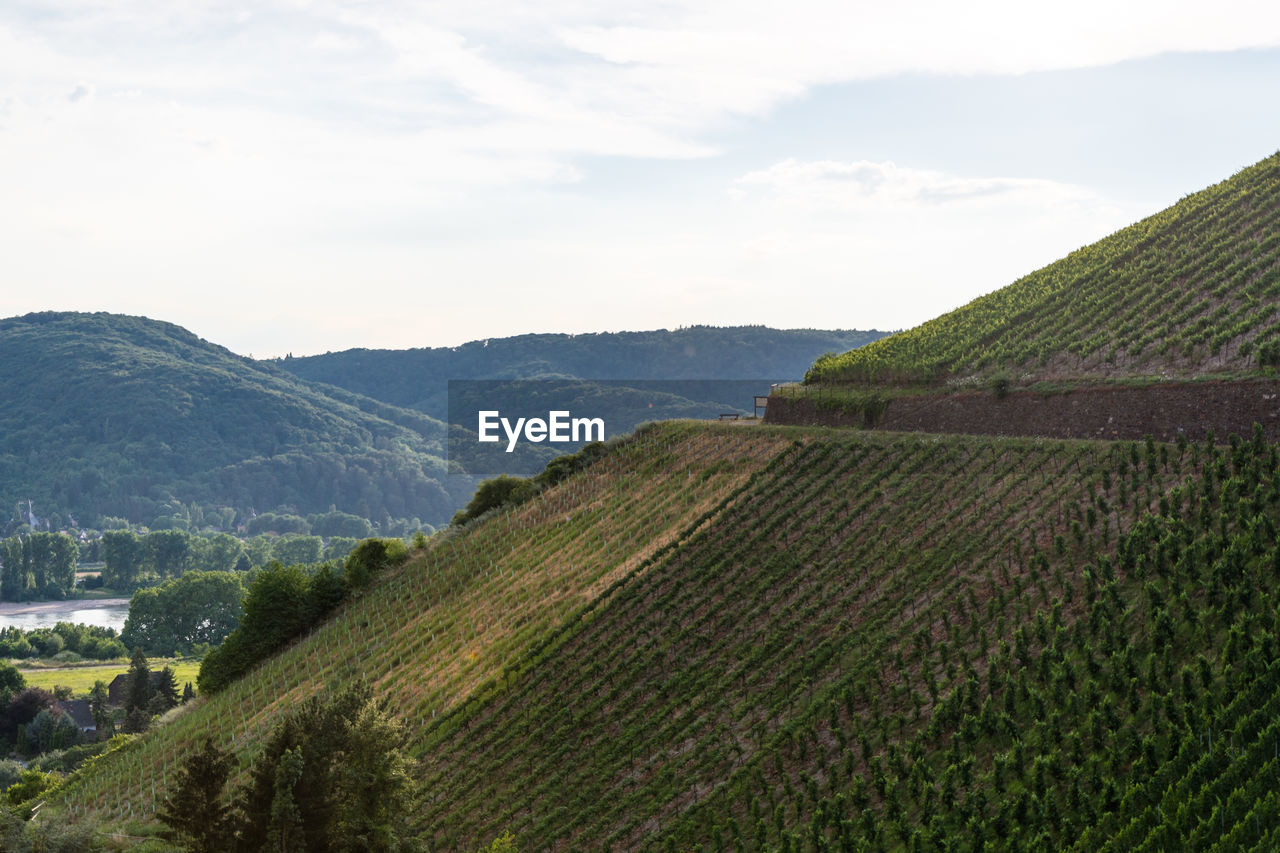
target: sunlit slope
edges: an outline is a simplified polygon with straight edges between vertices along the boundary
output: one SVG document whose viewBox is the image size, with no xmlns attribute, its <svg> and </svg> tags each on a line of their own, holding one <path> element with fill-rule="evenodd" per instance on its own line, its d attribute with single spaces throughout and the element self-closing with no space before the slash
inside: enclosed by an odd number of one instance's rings
<svg viewBox="0 0 1280 853">
<path fill-rule="evenodd" d="M 375 586 L 308 637 L 176 721 L 145 736 L 70 785 L 55 804 L 75 816 L 111 820 L 151 817 L 185 750 L 208 734 L 247 761 L 278 716 L 321 688 L 336 690 L 357 680 L 367 680 L 420 737 L 436 718 L 521 659 L 521 654 L 619 578 L 633 571 L 716 506 L 786 446 L 787 440 L 774 431 L 667 424 L 645 431 L 595 464 L 531 502 L 436 545 Z"/>
<path fill-rule="evenodd" d="M 791 850 L 932 849 L 1064 849 L 1268 849 L 1280 818 L 1274 806 L 1280 640 L 1275 520 L 1280 493 L 1275 448 L 1244 443 L 1233 449 L 961 438 L 886 437 L 869 433 L 838 437 L 820 434 L 777 459 L 706 528 L 601 600 L 538 655 L 535 665 L 437 722 L 424 741 L 428 800 L 420 820 L 436 850 L 471 850 L 510 830 L 520 849 Z"/>
<path fill-rule="evenodd" d="M 1248 370 L 1280 363 L 1280 155 L 1274 155 L 1236 175 L 1007 286 L 915 328 L 840 355 L 820 358 L 807 375 L 808 382 L 935 382 L 971 379 L 1005 368 L 1017 379 L 1178 374 Z"/>
</svg>

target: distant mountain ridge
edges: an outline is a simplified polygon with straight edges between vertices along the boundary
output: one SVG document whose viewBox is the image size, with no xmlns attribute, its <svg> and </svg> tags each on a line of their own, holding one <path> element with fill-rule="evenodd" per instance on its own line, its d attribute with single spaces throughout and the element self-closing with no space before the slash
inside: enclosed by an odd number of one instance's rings
<svg viewBox="0 0 1280 853">
<path fill-rule="evenodd" d="M 272 363 L 302 378 L 340 387 L 373 398 L 445 419 L 448 379 L 509 379 L 570 378 L 601 380 L 799 379 L 818 356 L 826 352 L 841 352 L 879 339 L 888 333 L 874 330 L 780 330 L 762 326 L 715 327 L 693 326 L 674 330 L 577 334 L 533 334 L 471 342 L 457 347 L 393 350 L 355 349 L 309 357 L 277 359 Z"/>
</svg>

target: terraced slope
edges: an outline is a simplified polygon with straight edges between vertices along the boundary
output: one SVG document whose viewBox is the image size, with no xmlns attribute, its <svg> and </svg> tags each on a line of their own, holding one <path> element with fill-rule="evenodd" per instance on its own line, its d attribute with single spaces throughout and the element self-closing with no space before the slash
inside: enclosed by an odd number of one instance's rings
<svg viewBox="0 0 1280 853">
<path fill-rule="evenodd" d="M 420 820 L 436 850 L 468 850 L 512 830 L 521 849 L 789 850 L 934 849 L 1268 849 L 1280 820 L 1274 807 L 1276 707 L 1280 707 L 1280 557 L 1274 530 L 1280 491 L 1276 447 L 1257 442 L 1224 450 L 1201 447 L 819 434 L 775 460 L 710 525 L 567 625 L 527 670 L 456 710 L 429 733 L 424 752 L 429 800 Z"/>
<path fill-rule="evenodd" d="M 1256 370 L 1280 365 L 1280 153 L 1022 279 L 922 325 L 839 355 L 820 358 L 806 376 L 809 383 L 840 383 L 967 384 L 1006 369 L 1015 382 L 1084 377 L 1171 376 Z"/>
<path fill-rule="evenodd" d="M 786 446 L 786 439 L 776 432 L 667 425 L 636 436 L 604 459 L 533 501 L 462 535 L 440 541 L 348 606 L 319 629 L 226 690 L 200 703 L 185 715 L 107 757 L 65 789 L 54 805 L 76 818 L 113 821 L 150 820 L 185 750 L 208 734 L 247 762 L 279 715 L 322 688 L 336 690 L 356 680 L 367 680 L 416 731 L 425 732 L 436 718 L 519 663 L 524 652 L 622 576 L 637 571 Z"/>
</svg>

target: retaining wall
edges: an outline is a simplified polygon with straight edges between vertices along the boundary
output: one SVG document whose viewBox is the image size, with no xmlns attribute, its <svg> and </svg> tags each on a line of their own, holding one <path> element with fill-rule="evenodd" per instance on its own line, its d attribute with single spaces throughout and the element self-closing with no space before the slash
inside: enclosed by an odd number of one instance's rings
<svg viewBox="0 0 1280 853">
<path fill-rule="evenodd" d="M 1253 380 L 1237 382 L 1198 382 L 1158 384 L 1142 386 L 1102 386 L 1046 395 L 1030 391 L 1014 392 L 999 400 L 990 392 L 969 391 L 946 394 L 893 398 L 875 424 L 867 424 L 861 415 L 820 408 L 810 399 L 770 396 L 765 418 L 766 423 L 866 427 L 885 430 L 1067 438 L 1136 439 L 1149 434 L 1158 440 L 1173 441 L 1180 432 L 1190 439 L 1201 440 L 1210 428 L 1220 442 L 1230 434 L 1251 435 L 1254 422 L 1260 424 L 1270 441 L 1280 441 L 1280 380 Z"/>
</svg>

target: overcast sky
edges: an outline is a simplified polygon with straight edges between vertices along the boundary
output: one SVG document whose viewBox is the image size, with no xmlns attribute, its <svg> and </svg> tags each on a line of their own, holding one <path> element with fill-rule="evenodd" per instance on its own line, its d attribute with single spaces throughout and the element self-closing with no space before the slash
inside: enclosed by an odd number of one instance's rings
<svg viewBox="0 0 1280 853">
<path fill-rule="evenodd" d="M 783 327 L 903 328 L 965 303 L 1280 149 L 1280 6 L 1272 2 L 871 3 L 444 0 L 440 2 L 6 2 L 0 12 L 0 317 L 36 310 L 105 310 L 167 319 L 244 355 L 306 354 L 357 347 L 437 346 L 529 332 L 575 332 L 754 323 Z"/>
</svg>

